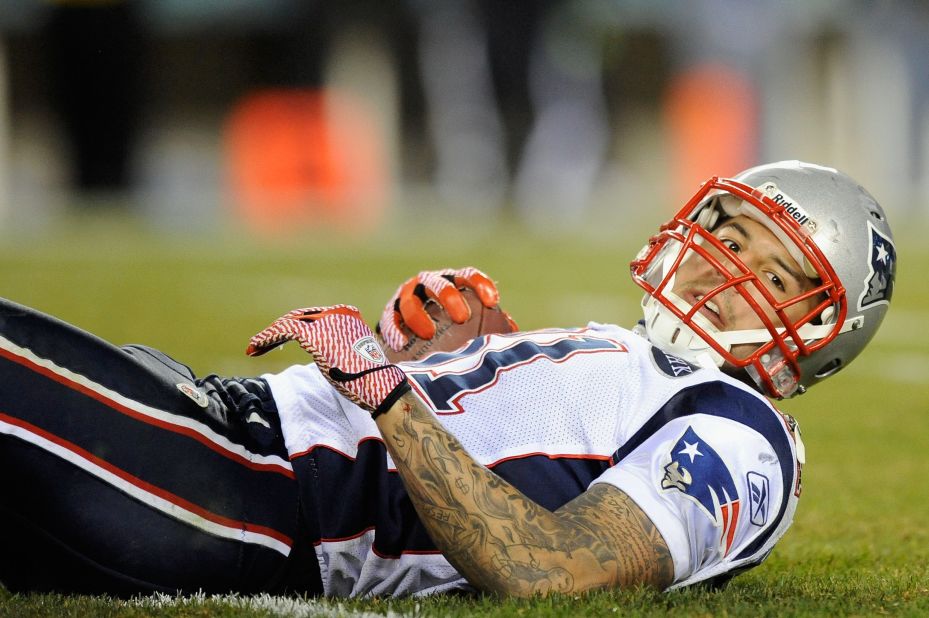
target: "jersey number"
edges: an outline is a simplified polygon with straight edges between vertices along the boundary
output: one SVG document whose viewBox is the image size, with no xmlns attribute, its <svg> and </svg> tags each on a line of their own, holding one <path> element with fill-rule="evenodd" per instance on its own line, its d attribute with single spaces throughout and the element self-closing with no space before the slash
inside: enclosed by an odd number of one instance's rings
<svg viewBox="0 0 929 618">
<path fill-rule="evenodd" d="M 617 341 L 584 335 L 574 331 L 544 331 L 528 339 L 522 338 L 514 341 L 503 340 L 508 347 L 501 349 L 487 349 L 485 338 L 479 338 L 462 351 L 454 354 L 435 354 L 413 371 L 405 370 L 420 395 L 440 414 L 455 414 L 463 411 L 458 402 L 463 396 L 481 391 L 494 385 L 503 373 L 524 365 L 543 360 L 560 363 L 578 354 L 601 352 L 628 352 L 627 348 Z"/>
</svg>

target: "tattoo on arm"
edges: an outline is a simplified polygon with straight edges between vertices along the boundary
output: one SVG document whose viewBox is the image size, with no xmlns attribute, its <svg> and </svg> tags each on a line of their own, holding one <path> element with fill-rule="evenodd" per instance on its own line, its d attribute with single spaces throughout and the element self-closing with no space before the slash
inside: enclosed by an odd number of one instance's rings
<svg viewBox="0 0 929 618">
<path fill-rule="evenodd" d="M 451 435 L 415 397 L 406 394 L 389 413 L 379 416 L 378 424 L 411 499 L 429 533 L 448 560 L 475 586 L 484 590 L 524 595 L 579 591 L 599 587 L 644 584 L 664 588 L 672 582 L 674 568 L 667 546 L 652 522 L 626 494 L 608 484 L 597 484 L 554 513 L 529 500 L 518 490 L 470 457 L 455 437 Z"/>
</svg>

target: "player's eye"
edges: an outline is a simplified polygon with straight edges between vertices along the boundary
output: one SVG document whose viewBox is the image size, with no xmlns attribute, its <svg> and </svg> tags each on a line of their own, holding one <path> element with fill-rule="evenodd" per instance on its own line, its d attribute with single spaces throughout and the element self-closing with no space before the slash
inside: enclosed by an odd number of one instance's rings
<svg viewBox="0 0 929 618">
<path fill-rule="evenodd" d="M 776 288 L 783 292 L 785 291 L 785 286 L 783 282 L 779 276 L 773 273 L 768 272 L 770 273 L 766 273 L 769 280 Z"/>
<path fill-rule="evenodd" d="M 736 242 L 732 240 L 723 238 L 722 237 L 721 241 L 724 246 L 732 252 L 736 254 L 740 253 L 741 249 L 740 245 Z"/>
</svg>

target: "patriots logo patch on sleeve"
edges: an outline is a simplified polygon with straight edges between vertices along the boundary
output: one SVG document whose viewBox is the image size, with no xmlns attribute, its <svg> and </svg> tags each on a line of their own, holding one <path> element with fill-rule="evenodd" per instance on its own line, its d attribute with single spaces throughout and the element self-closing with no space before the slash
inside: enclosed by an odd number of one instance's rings
<svg viewBox="0 0 929 618">
<path fill-rule="evenodd" d="M 740 502 L 733 478 L 719 454 L 695 432 L 689 425 L 687 429 L 674 445 L 669 453 L 670 461 L 664 467 L 665 473 L 661 481 L 661 488 L 666 491 L 679 491 L 698 505 L 707 517 L 721 530 L 720 542 L 724 555 L 730 550 L 739 518 Z"/>
</svg>

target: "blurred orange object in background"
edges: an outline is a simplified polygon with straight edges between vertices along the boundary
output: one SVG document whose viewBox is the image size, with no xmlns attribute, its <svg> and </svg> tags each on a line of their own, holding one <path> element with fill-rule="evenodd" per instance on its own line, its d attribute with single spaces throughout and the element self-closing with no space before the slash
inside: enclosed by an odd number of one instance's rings
<svg viewBox="0 0 929 618">
<path fill-rule="evenodd" d="M 225 146 L 229 180 L 236 209 L 250 228 L 262 234 L 292 233 L 316 227 L 334 227 L 344 231 L 363 232 L 377 226 L 388 203 L 389 175 L 381 129 L 361 101 L 343 91 L 302 90 L 265 90 L 249 94 L 238 103 L 228 117 L 225 129 Z"/>
<path fill-rule="evenodd" d="M 668 86 L 663 109 L 669 144 L 670 167 L 674 180 L 674 204 L 679 203 L 693 195 L 701 183 L 712 175 L 730 176 L 757 163 L 759 131 L 758 126 L 759 119 L 757 95 L 750 77 L 738 69 L 722 64 L 702 64 L 673 77 Z"/>
</svg>

